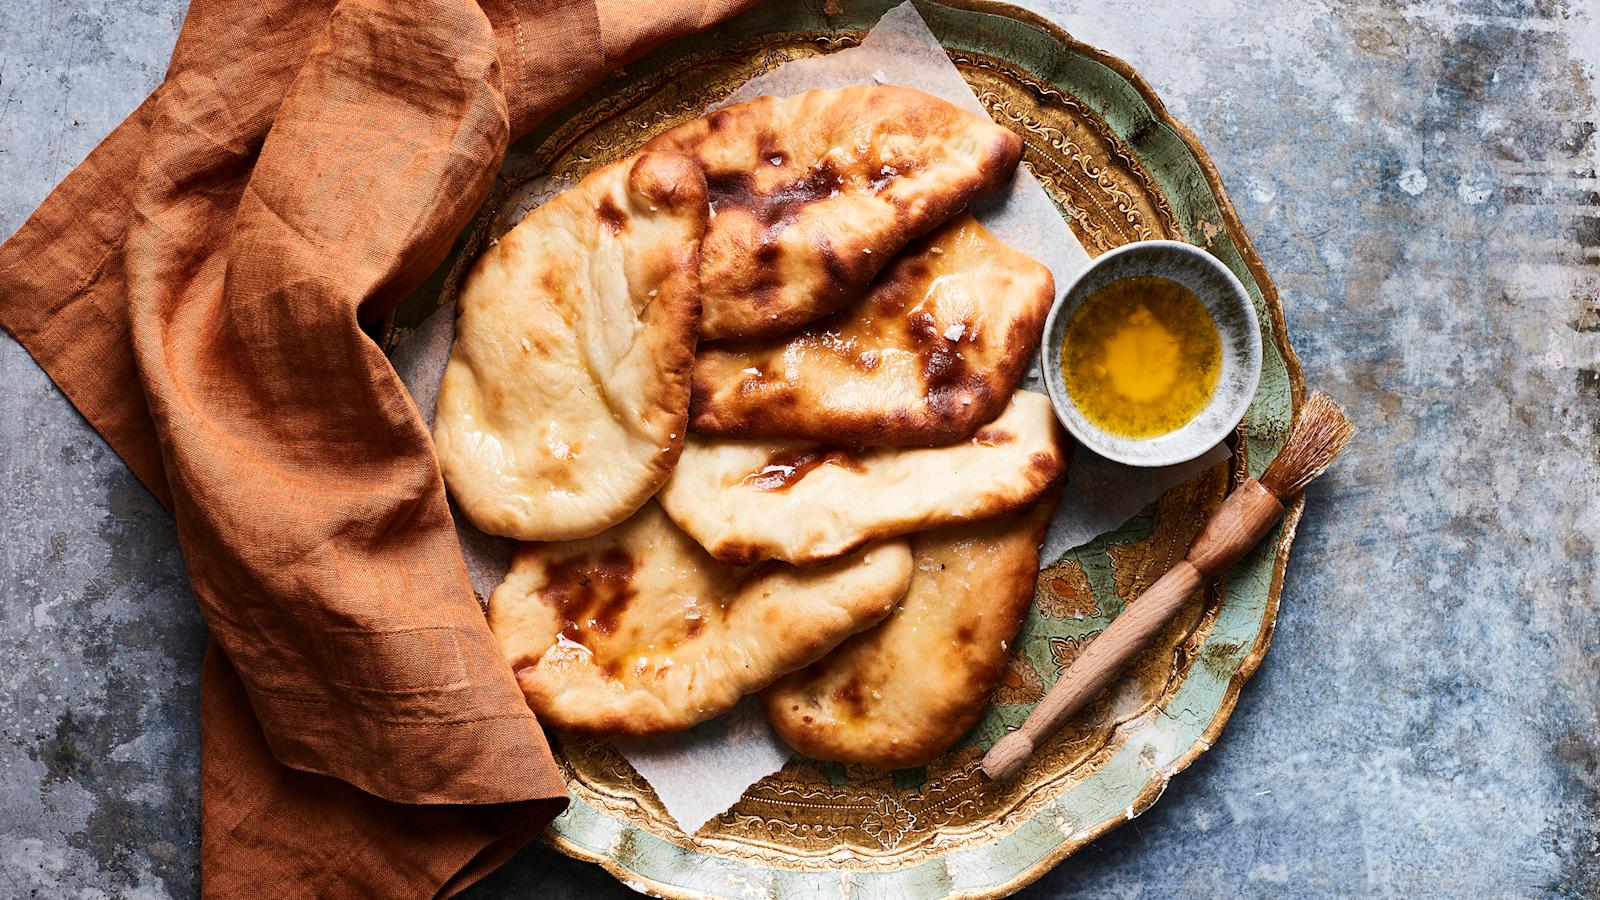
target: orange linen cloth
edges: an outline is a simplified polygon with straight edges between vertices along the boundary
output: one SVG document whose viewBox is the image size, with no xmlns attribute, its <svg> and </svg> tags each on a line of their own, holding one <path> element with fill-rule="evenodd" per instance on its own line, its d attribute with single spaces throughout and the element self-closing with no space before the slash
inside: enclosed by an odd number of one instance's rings
<svg viewBox="0 0 1600 900">
<path fill-rule="evenodd" d="M 51 195 L 0 251 L 0 320 L 175 517 L 195 593 L 212 633 L 202 678 L 202 887 L 208 896 L 414 897 L 451 894 L 495 867 L 566 805 L 564 783 L 470 590 L 429 434 L 387 359 L 357 325 L 402 297 L 435 267 L 486 194 L 509 140 L 658 42 L 722 19 L 749 0 L 535 2 L 531 0 L 258 0 L 248 3 L 193 0 L 164 81 Z"/>
</svg>

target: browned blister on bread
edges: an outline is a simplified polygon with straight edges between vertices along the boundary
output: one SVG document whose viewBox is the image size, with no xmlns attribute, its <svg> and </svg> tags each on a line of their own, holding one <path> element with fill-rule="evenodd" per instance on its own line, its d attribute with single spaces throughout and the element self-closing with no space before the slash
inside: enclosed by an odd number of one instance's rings
<svg viewBox="0 0 1600 900">
<path fill-rule="evenodd" d="M 1038 549 L 1060 494 L 1054 492 L 1023 515 L 922 533 L 911 537 L 914 571 L 908 593 L 888 619 L 845 642 L 821 660 L 774 683 L 761 694 L 768 718 L 781 737 L 795 749 L 813 758 L 891 768 L 924 766 L 948 750 L 977 720 L 1004 671 L 1013 640 L 1031 604 L 1038 572 Z"/>
<path fill-rule="evenodd" d="M 961 441 L 998 415 L 1015 390 L 1036 347 L 1055 289 L 1049 268 L 998 240 L 965 212 L 911 245 L 879 276 L 865 297 L 775 343 L 719 343 L 700 346 L 694 367 L 690 430 L 725 437 L 786 437 L 862 445 L 930 446 Z"/>
<path fill-rule="evenodd" d="M 456 336 L 437 400 L 434 439 L 446 485 L 469 520 L 485 532 L 526 540 L 555 540 L 591 536 L 625 519 L 658 489 L 674 467 L 683 442 L 698 315 L 698 251 L 707 216 L 704 178 L 697 164 L 680 154 L 646 153 L 598 170 L 529 214 L 482 255 L 468 276 L 459 295 Z"/>
<path fill-rule="evenodd" d="M 825 566 L 804 569 L 775 563 L 737 569 L 714 561 L 651 501 L 625 522 L 587 541 L 521 545 L 509 574 L 490 599 L 489 624 L 507 654 L 528 703 L 544 724 L 563 729 L 610 736 L 655 734 L 683 730 L 723 712 L 782 675 L 813 662 L 853 634 L 883 619 L 905 593 L 911 577 L 911 555 L 904 540 L 879 543 Z"/>
<path fill-rule="evenodd" d="M 764 97 L 727 107 L 657 136 L 645 148 L 688 153 L 706 172 L 712 215 L 702 251 L 702 336 L 707 339 L 750 339 L 786 333 L 857 298 L 900 248 L 960 211 L 975 195 L 995 189 L 1010 176 L 1020 158 L 1021 141 L 1013 132 L 924 92 L 888 85 L 815 90 L 784 98 Z"/>
<path fill-rule="evenodd" d="M 773 558 L 805 566 L 832 559 L 872 541 L 948 525 L 996 518 L 1016 513 L 1032 504 L 1065 474 L 1068 444 L 1045 395 L 1018 390 L 1000 416 L 960 443 L 928 448 L 852 448 L 782 440 L 734 440 L 691 435 L 675 472 L 656 497 L 671 518 L 719 560 L 735 565 Z"/>
</svg>

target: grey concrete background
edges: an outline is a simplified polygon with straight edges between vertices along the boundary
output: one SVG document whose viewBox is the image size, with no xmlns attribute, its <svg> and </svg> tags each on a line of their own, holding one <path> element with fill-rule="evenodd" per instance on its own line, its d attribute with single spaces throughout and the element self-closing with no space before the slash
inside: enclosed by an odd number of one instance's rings
<svg viewBox="0 0 1600 900">
<path fill-rule="evenodd" d="M 1393 3 L 1292 0 L 1036 0 L 1026 4 L 1134 63 L 1209 149 L 1282 295 L 1308 381 L 1337 395 L 1364 428 L 1348 461 L 1315 487 L 1290 568 L 1275 643 L 1218 746 L 1177 780 L 1154 810 L 1076 855 L 1026 893 L 1026 897 L 1305 896 L 1600 896 L 1600 600 L 1594 555 L 1600 520 L 1600 158 L 1595 130 L 1600 8 L 1593 0 L 1473 0 Z M 0 835 L 0 896 L 187 897 L 197 893 L 197 673 L 203 635 L 169 520 L 15 342 L 0 341 Z M 10 0 L 0 5 L 0 235 L 12 232 L 44 195 L 158 80 L 182 19 L 182 0 Z M 471 893 L 474 898 L 628 896 L 598 870 L 534 846 Z"/>
</svg>

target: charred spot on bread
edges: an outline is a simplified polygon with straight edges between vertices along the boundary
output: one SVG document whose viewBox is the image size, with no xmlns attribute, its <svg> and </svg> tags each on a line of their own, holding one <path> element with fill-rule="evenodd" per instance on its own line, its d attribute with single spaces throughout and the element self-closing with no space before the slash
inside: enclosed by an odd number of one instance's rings
<svg viewBox="0 0 1600 900">
<path fill-rule="evenodd" d="M 674 211 L 705 208 L 708 192 L 705 176 L 697 163 L 687 155 L 671 152 L 647 152 L 637 157 L 630 172 L 630 185 L 649 205 Z"/>
<path fill-rule="evenodd" d="M 619 547 L 610 547 L 596 557 L 581 555 L 564 559 L 550 566 L 547 571 L 546 594 L 557 607 L 564 621 L 563 632 L 572 638 L 593 630 L 607 635 L 614 630 L 617 622 L 634 596 L 631 584 L 636 565 L 626 551 Z"/>
<path fill-rule="evenodd" d="M 611 195 L 605 195 L 597 206 L 597 216 L 601 225 L 613 235 L 621 234 L 627 223 L 627 215 L 616 204 Z"/>
</svg>

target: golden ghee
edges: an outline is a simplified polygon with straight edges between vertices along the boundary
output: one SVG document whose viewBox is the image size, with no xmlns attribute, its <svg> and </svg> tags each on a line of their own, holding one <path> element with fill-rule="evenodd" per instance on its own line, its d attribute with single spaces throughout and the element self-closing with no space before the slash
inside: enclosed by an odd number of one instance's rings
<svg viewBox="0 0 1600 900">
<path fill-rule="evenodd" d="M 1150 438 L 1181 428 L 1205 408 L 1216 387 L 1221 366 L 1221 340 L 1217 326 L 1200 299 L 1182 285 L 1165 278 L 1144 276 L 1112 282 L 1085 299 L 1069 320 L 1063 341 L 1061 367 L 1065 388 L 1088 421 L 1113 434 L 1133 438 Z"/>
</svg>

